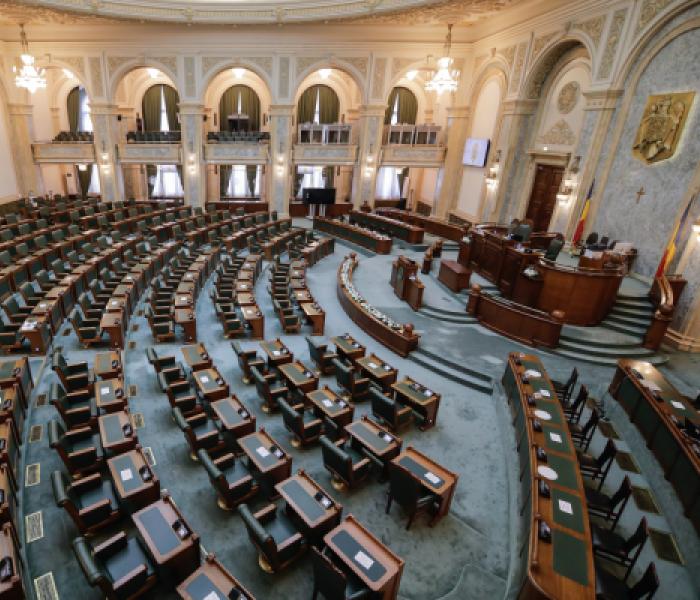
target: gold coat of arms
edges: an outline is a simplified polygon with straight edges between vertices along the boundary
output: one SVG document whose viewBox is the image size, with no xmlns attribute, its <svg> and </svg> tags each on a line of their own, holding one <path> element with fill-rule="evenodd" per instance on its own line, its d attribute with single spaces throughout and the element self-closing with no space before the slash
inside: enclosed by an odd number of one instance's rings
<svg viewBox="0 0 700 600">
<path fill-rule="evenodd" d="M 644 112 L 633 147 L 633 155 L 640 160 L 648 164 L 668 159 L 674 155 L 696 92 L 685 92 L 654 95 L 648 97 Z"/>
</svg>

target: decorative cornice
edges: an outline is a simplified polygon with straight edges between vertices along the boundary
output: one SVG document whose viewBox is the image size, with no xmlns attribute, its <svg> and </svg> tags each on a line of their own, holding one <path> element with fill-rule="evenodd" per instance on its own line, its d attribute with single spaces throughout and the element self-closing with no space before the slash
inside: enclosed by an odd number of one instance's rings
<svg viewBox="0 0 700 600">
<path fill-rule="evenodd" d="M 617 49 L 621 39 L 628 8 L 623 8 L 618 10 L 614 13 L 608 34 L 606 45 L 598 71 L 598 79 L 606 79 L 610 76 Z"/>
<path fill-rule="evenodd" d="M 650 22 L 654 20 L 658 14 L 675 1 L 676 0 L 644 0 L 640 11 L 636 29 L 637 34 L 638 33 L 647 26 Z"/>
<path fill-rule="evenodd" d="M 594 47 L 597 47 L 601 39 L 606 18 L 604 14 L 584 21 L 576 23 L 571 27 L 575 30 L 579 30 L 586 34 L 593 42 Z"/>
<path fill-rule="evenodd" d="M 623 95 L 624 90 L 603 90 L 601 91 L 586 91 L 582 93 L 586 101 L 584 108 L 584 110 L 611 110 L 615 109 L 619 98 Z"/>
</svg>

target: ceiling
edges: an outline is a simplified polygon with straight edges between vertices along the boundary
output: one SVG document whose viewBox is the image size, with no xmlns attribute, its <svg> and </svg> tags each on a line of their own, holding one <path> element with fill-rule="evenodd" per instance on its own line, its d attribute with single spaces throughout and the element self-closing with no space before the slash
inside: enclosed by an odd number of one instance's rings
<svg viewBox="0 0 700 600">
<path fill-rule="evenodd" d="M 525 0 L 232 0 L 38 0 L 11 0 L 0 3 L 0 23 L 37 25 L 58 24 L 73 24 L 85 22 L 106 22 L 129 19 L 145 22 L 164 22 L 194 24 L 285 24 L 334 21 L 343 23 L 421 25 L 450 23 L 468 25 L 492 16 Z"/>
</svg>

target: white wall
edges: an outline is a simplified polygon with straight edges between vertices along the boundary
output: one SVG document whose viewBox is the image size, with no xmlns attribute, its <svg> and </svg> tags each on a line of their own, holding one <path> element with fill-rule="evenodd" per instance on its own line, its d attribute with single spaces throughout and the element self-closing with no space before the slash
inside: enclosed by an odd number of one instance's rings
<svg viewBox="0 0 700 600">
<path fill-rule="evenodd" d="M 436 192 L 437 181 L 439 169 L 435 168 L 424 168 L 421 181 L 421 184 L 418 195 L 418 199 L 423 202 L 432 206 L 434 203 Z"/>
<path fill-rule="evenodd" d="M 501 92 L 499 82 L 493 77 L 483 86 L 477 100 L 472 121 L 471 131 L 468 137 L 493 139 L 493 137 L 501 101 Z M 485 168 L 466 166 L 463 169 L 457 207 L 459 211 L 478 220 L 479 207 L 483 191 L 485 187 L 484 182 Z"/>
<path fill-rule="evenodd" d="M 2 174 L 0 178 L 0 202 L 16 200 L 19 192 L 13 162 L 13 155 L 9 141 L 8 128 L 9 128 L 7 111 L 4 102 L 0 102 L 0 164 L 3 165 Z"/>
</svg>

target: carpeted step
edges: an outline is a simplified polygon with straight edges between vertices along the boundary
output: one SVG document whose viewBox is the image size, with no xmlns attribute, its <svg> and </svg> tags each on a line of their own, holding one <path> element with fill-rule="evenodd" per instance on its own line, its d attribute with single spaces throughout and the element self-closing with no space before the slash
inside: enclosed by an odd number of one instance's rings
<svg viewBox="0 0 700 600">
<path fill-rule="evenodd" d="M 447 379 L 456 383 L 473 389 L 486 394 L 492 394 L 492 388 L 491 379 L 485 380 L 486 375 L 479 373 L 474 377 L 475 372 L 460 366 L 457 370 L 453 368 L 440 358 L 436 360 L 429 354 L 420 348 L 409 355 L 409 360 Z"/>
<path fill-rule="evenodd" d="M 452 361 L 446 359 L 442 356 L 428 350 L 424 347 L 420 347 L 417 349 L 417 353 L 425 355 L 429 358 L 440 363 L 443 363 L 449 367 L 460 372 L 464 372 L 470 376 L 488 383 L 492 383 L 492 377 L 479 371 L 474 370 Z"/>
<path fill-rule="evenodd" d="M 590 354 L 566 349 L 558 348 L 547 351 L 553 354 L 565 357 L 571 360 L 576 361 L 585 362 L 602 366 L 616 367 L 619 357 L 614 357 L 594 356 Z M 652 364 L 658 365 L 666 363 L 669 358 L 665 355 L 656 353 L 649 356 L 643 356 L 644 360 Z"/>
<path fill-rule="evenodd" d="M 623 325 L 628 325 L 632 327 L 641 327 L 646 330 L 649 326 L 652 319 L 648 317 L 646 318 L 633 317 L 609 314 L 604 321 L 611 322 Z"/>
<path fill-rule="evenodd" d="M 629 308 L 625 306 L 620 306 L 615 304 L 609 314 L 615 316 L 636 318 L 649 320 L 653 317 L 654 309 L 641 308 Z"/>
<path fill-rule="evenodd" d="M 465 314 L 464 316 L 456 317 L 451 317 L 436 313 L 426 312 L 421 309 L 417 313 L 427 318 L 437 320 L 441 322 L 448 323 L 456 325 L 472 325 L 479 322 L 478 320 Z"/>
<path fill-rule="evenodd" d="M 601 322 L 600 327 L 606 328 L 626 334 L 644 338 L 649 327 L 639 326 L 635 326 L 614 321 L 608 318 Z"/>
<path fill-rule="evenodd" d="M 569 340 L 594 346 L 601 347 L 635 347 L 642 344 L 644 337 L 642 336 L 630 334 L 626 332 L 621 332 L 598 326 L 592 326 L 588 327 L 569 325 L 563 325 L 560 339 Z"/>
<path fill-rule="evenodd" d="M 617 307 L 627 309 L 633 309 L 653 311 L 656 310 L 652 302 L 646 298 L 641 298 L 632 300 L 628 299 L 621 299 L 619 295 L 618 295 L 614 306 Z"/>
<path fill-rule="evenodd" d="M 641 292 L 637 294 L 619 293 L 617 295 L 617 299 L 625 301 L 636 302 L 643 302 L 641 301 L 649 302 L 648 292 Z"/>
<path fill-rule="evenodd" d="M 634 358 L 645 358 L 656 353 L 652 350 L 645 348 L 640 345 L 630 346 L 591 346 L 585 342 L 575 341 L 560 338 L 558 349 L 569 350 L 598 357 L 604 357 L 619 358 L 623 357 Z"/>
</svg>

